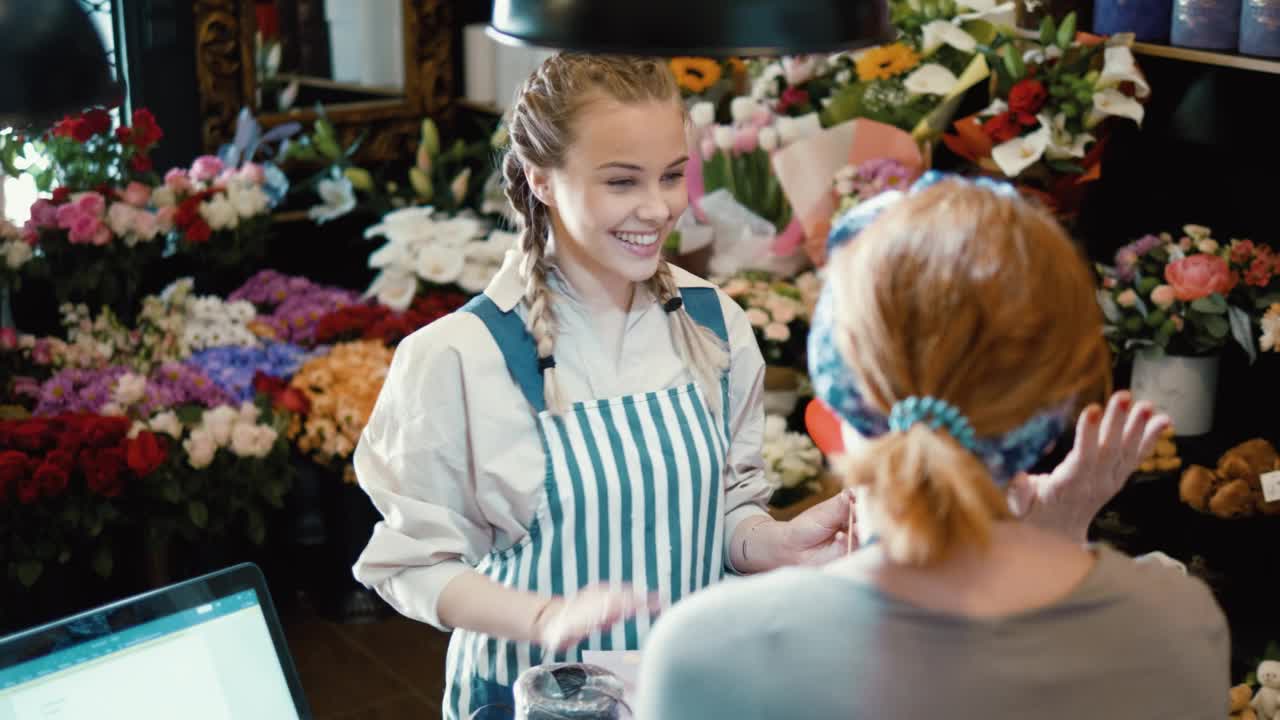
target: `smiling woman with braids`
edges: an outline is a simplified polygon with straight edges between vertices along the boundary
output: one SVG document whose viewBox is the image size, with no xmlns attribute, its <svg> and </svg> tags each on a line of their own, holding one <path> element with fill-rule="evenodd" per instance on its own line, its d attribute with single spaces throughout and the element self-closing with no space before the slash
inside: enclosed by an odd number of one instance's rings
<svg viewBox="0 0 1280 720">
<path fill-rule="evenodd" d="M 521 219 L 520 240 L 491 285 L 469 305 L 403 341 L 354 457 L 357 478 L 383 515 L 354 572 L 403 614 L 453 631 L 447 663 L 444 717 L 465 718 L 481 707 L 511 705 L 511 686 L 522 670 L 546 660 L 577 660 L 582 649 L 638 649 L 658 611 L 724 576 L 834 559 L 845 548 L 850 499 L 841 494 L 787 523 L 771 521 L 763 508 L 769 494 L 761 461 L 763 360 L 744 312 L 714 286 L 663 261 L 662 243 L 685 208 L 686 119 L 675 78 L 660 60 L 564 54 L 548 59 L 521 89 L 511 109 L 504 172 L 508 197 Z"/>
</svg>

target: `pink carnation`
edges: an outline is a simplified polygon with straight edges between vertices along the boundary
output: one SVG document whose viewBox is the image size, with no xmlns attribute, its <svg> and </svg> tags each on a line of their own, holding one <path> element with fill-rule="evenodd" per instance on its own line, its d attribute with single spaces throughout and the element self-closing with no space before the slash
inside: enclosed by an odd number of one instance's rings
<svg viewBox="0 0 1280 720">
<path fill-rule="evenodd" d="M 78 213 L 70 226 L 69 241 L 74 244 L 96 244 L 96 236 L 100 228 L 106 229 L 97 218 L 86 214 Z"/>
<path fill-rule="evenodd" d="M 58 222 L 57 220 L 58 206 L 46 199 L 38 199 L 32 205 L 30 209 L 30 217 L 37 227 L 52 227 L 57 226 Z"/>
<path fill-rule="evenodd" d="M 223 164 L 221 160 L 215 156 L 209 155 L 206 155 L 196 158 L 192 165 L 190 174 L 192 179 L 199 181 L 207 181 L 215 179 L 223 171 Z"/>
<path fill-rule="evenodd" d="M 124 201 L 130 205 L 139 208 L 145 207 L 151 195 L 151 188 L 143 183 L 135 181 L 129 183 L 124 192 L 123 197 Z"/>
<path fill-rule="evenodd" d="M 265 183 L 265 174 L 262 166 L 255 163 L 246 163 L 239 169 L 239 178 L 247 182 L 257 185 L 261 185 Z"/>
<path fill-rule="evenodd" d="M 101 218 L 105 212 L 106 208 L 105 198 L 101 194 L 94 192 L 86 192 L 76 199 L 75 204 L 83 213 L 96 218 Z"/>
<path fill-rule="evenodd" d="M 191 189 L 191 183 L 185 171 L 179 168 L 173 168 L 166 173 L 164 180 L 165 186 L 174 192 L 180 194 L 189 192 Z"/>
<path fill-rule="evenodd" d="M 159 226 L 156 215 L 145 211 L 141 211 L 134 214 L 132 220 L 132 233 L 141 239 L 149 241 L 154 238 L 159 231 Z"/>
</svg>

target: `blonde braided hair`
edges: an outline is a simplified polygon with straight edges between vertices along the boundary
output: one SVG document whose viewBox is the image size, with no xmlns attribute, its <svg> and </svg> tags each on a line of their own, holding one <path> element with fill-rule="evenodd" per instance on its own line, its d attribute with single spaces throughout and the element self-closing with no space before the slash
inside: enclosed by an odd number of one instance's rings
<svg viewBox="0 0 1280 720">
<path fill-rule="evenodd" d="M 533 338 L 541 361 L 553 357 L 557 326 L 544 253 L 552 222 L 547 206 L 536 196 L 525 172 L 529 167 L 560 168 L 572 139 L 572 121 L 595 92 L 624 103 L 651 100 L 680 101 L 679 88 L 666 63 L 654 58 L 560 53 L 545 60 L 518 91 L 506 124 L 510 145 L 503 162 L 506 195 L 518 216 L 521 271 L 526 282 L 524 300 L 527 307 L 526 325 Z M 721 415 L 723 406 L 719 379 L 730 363 L 726 346 L 714 332 L 698 323 L 683 307 L 669 314 L 673 345 L 707 398 L 713 414 Z M 664 259 L 646 285 L 661 305 L 681 296 L 668 263 Z M 567 409 L 552 362 L 542 364 L 546 407 L 553 413 L 560 414 Z"/>
</svg>

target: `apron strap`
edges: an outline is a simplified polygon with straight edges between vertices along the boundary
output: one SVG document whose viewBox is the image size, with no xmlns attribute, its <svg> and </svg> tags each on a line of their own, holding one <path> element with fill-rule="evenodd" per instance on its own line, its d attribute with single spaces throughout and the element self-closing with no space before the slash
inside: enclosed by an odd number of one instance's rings
<svg viewBox="0 0 1280 720">
<path fill-rule="evenodd" d="M 488 296 L 480 293 L 460 309 L 472 313 L 481 319 L 489 330 L 503 355 L 509 371 L 520 389 L 537 414 L 546 408 L 542 373 L 539 368 L 536 346 L 521 317 L 514 311 L 502 312 Z"/>
<path fill-rule="evenodd" d="M 460 309 L 475 315 L 486 325 L 502 353 L 510 373 L 527 400 L 538 414 L 545 409 L 542 373 L 539 368 L 536 346 L 521 317 L 514 311 L 502 312 L 486 294 L 480 293 Z M 707 327 L 727 344 L 728 336 L 722 308 L 716 289 L 708 287 L 687 287 L 680 289 L 685 309 L 698 323 Z"/>
</svg>

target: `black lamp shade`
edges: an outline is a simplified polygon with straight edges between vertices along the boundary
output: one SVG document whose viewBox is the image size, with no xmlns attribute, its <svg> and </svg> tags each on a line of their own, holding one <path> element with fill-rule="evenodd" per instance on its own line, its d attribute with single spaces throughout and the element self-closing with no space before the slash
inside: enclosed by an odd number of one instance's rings
<svg viewBox="0 0 1280 720">
<path fill-rule="evenodd" d="M 108 60 L 99 33 L 76 0 L 0 0 L 0 126 L 45 125 L 61 116 L 97 104 L 112 104 L 120 101 L 120 88 L 111 78 Z"/>
<path fill-rule="evenodd" d="M 616 0 L 494 0 L 490 34 L 503 43 L 592 52 L 654 55 L 745 56 L 820 53 L 854 49 L 892 41 L 894 34 L 885 0 Z"/>
</svg>

